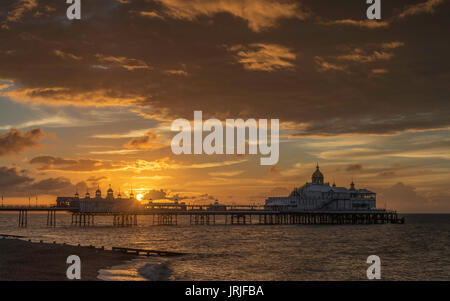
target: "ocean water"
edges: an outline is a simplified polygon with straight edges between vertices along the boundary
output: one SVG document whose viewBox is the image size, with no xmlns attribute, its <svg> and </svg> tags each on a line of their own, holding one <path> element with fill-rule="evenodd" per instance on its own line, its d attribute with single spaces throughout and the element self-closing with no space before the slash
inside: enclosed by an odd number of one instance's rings
<svg viewBox="0 0 450 301">
<path fill-rule="evenodd" d="M 402 225 L 278 225 L 266 226 L 262 225 L 154 226 L 150 217 L 140 217 L 138 227 L 112 227 L 112 217 L 104 217 L 96 218 L 96 225 L 88 227 L 76 227 L 70 225 L 71 215 L 63 213 L 57 213 L 57 228 L 46 228 L 46 214 L 35 213 L 28 216 L 28 228 L 18 228 L 18 214 L 0 213 L 0 234 L 22 235 L 34 241 L 42 240 L 49 242 L 102 246 L 109 248 L 115 246 L 153 249 L 188 253 L 178 257 L 143 257 L 99 272 L 99 278 L 106 280 L 306 280 L 365 280 L 367 266 L 366 260 L 369 255 L 378 255 L 381 260 L 381 276 L 383 280 L 450 280 L 450 215 L 405 215 L 406 223 Z"/>
</svg>

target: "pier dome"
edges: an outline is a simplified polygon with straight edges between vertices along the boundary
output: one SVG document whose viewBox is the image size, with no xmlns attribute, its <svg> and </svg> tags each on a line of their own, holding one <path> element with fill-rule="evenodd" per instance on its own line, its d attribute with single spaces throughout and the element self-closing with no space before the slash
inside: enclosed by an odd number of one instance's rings
<svg viewBox="0 0 450 301">
<path fill-rule="evenodd" d="M 114 199 L 114 192 L 112 188 L 111 189 L 111 185 L 109 185 L 109 189 L 107 191 L 107 197 L 105 198 L 110 199 Z"/>
<path fill-rule="evenodd" d="M 98 188 L 95 193 L 95 197 L 97 198 L 101 198 L 101 191 L 98 185 Z"/>
<path fill-rule="evenodd" d="M 319 165 L 317 163 L 316 170 L 312 176 L 312 183 L 315 184 L 323 184 L 324 180 L 324 179 L 323 175 L 319 169 Z"/>
</svg>

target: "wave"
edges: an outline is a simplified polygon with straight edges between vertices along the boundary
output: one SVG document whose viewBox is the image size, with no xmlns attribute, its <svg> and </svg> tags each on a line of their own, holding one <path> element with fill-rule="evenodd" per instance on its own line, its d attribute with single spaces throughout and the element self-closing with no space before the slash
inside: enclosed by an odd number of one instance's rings
<svg viewBox="0 0 450 301">
<path fill-rule="evenodd" d="M 149 258 L 141 259 L 134 259 L 130 261 L 123 264 L 106 269 L 102 269 L 98 271 L 99 275 L 97 277 L 98 279 L 106 281 L 164 281 L 168 280 L 170 275 L 170 271 L 166 263 L 160 259 Z"/>
<path fill-rule="evenodd" d="M 139 274 L 149 280 L 154 281 L 167 281 L 169 277 L 170 273 L 170 272 L 166 264 L 167 263 L 155 263 L 153 264 L 146 264 L 140 268 L 138 270 Z"/>
</svg>

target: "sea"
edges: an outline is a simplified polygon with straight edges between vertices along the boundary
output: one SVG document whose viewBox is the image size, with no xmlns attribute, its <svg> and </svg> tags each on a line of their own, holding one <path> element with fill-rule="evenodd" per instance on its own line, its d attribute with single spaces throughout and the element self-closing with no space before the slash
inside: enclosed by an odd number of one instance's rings
<svg viewBox="0 0 450 301">
<path fill-rule="evenodd" d="M 192 281 L 209 280 L 260 281 L 367 280 L 366 271 L 371 264 L 366 262 L 369 255 L 377 255 L 381 261 L 381 280 L 450 280 L 450 214 L 405 214 L 406 224 L 350 225 L 203 225 L 190 226 L 188 220 L 179 219 L 177 226 L 152 225 L 152 217 L 139 216 L 138 226 L 130 227 L 112 227 L 112 217 L 96 217 L 94 226 L 79 227 L 71 225 L 71 215 L 66 213 L 57 213 L 57 223 L 55 228 L 46 227 L 47 213 L 28 213 L 28 228 L 18 228 L 18 213 L 0 213 L 0 234 L 19 235 L 35 241 L 54 242 L 75 245 L 93 245 L 97 247 L 126 247 L 181 252 L 187 255 L 172 257 L 142 257 L 99 271 L 98 278 L 105 280 L 183 280 Z M 216 219 L 216 223 L 224 222 Z"/>
</svg>

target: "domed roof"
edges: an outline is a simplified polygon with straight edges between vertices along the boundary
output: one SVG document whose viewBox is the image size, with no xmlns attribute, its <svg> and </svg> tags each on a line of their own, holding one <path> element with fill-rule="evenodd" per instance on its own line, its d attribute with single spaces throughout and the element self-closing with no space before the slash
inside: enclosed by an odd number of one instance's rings
<svg viewBox="0 0 450 301">
<path fill-rule="evenodd" d="M 317 167 L 316 171 L 313 173 L 312 177 L 314 178 L 323 177 L 323 175 L 320 171 L 318 167 Z"/>
<path fill-rule="evenodd" d="M 319 169 L 319 165 L 317 163 L 316 170 L 312 176 L 312 183 L 315 184 L 323 184 L 323 179 L 324 179 L 323 175 L 320 171 Z"/>
<path fill-rule="evenodd" d="M 319 169 L 319 165 L 317 163 L 316 170 L 313 174 L 312 176 L 313 178 L 322 177 L 323 179 L 323 175 Z"/>
<path fill-rule="evenodd" d="M 111 185 L 109 185 L 109 189 L 107 191 L 108 193 L 112 193 L 113 191 L 111 187 Z"/>
</svg>

